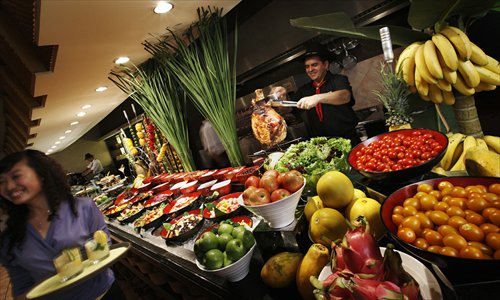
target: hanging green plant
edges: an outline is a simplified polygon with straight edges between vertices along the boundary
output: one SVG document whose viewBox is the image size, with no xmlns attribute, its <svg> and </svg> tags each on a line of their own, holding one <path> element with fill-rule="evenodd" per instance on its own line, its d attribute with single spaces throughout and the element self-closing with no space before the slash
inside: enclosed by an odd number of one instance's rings
<svg viewBox="0 0 500 300">
<path fill-rule="evenodd" d="M 176 82 L 169 72 L 167 72 L 156 60 L 149 60 L 138 67 L 130 68 L 125 66 L 121 66 L 120 70 L 111 72 L 110 79 L 122 90 L 140 105 L 173 147 L 180 159 L 184 170 L 188 172 L 196 170 L 192 153 L 190 149 L 186 113 L 186 96 L 184 92 L 176 86 Z"/>
<path fill-rule="evenodd" d="M 145 49 L 166 68 L 167 72 L 174 76 L 201 114 L 211 122 L 225 149 L 232 166 L 242 165 L 243 161 L 236 130 L 235 110 L 236 88 L 235 61 L 230 62 L 228 50 L 228 37 L 225 19 L 221 15 L 223 10 L 199 8 L 198 13 L 198 21 L 187 29 L 184 34 L 179 34 L 168 29 L 168 36 L 155 42 L 144 42 Z M 234 48 L 236 54 L 236 42 Z"/>
</svg>

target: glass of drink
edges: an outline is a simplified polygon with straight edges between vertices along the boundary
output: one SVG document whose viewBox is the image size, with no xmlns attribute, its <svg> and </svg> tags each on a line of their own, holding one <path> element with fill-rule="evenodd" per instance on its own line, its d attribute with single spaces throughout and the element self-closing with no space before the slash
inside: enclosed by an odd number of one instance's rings
<svg viewBox="0 0 500 300">
<path fill-rule="evenodd" d="M 103 243 L 98 242 L 94 239 L 89 239 L 84 245 L 84 246 L 87 256 L 88 259 L 91 264 L 95 264 L 109 256 L 109 246 L 107 242 L 107 241 Z"/>
</svg>

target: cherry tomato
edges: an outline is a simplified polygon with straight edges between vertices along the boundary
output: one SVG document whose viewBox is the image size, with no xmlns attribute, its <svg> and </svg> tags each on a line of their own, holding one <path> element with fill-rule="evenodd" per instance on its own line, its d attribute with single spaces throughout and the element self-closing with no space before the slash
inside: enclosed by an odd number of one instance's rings
<svg viewBox="0 0 500 300">
<path fill-rule="evenodd" d="M 457 257 L 459 256 L 459 250 L 456 249 L 452 247 L 446 246 L 440 249 L 438 253 L 442 255 Z"/>
<path fill-rule="evenodd" d="M 416 239 L 416 235 L 414 231 L 412 229 L 404 227 L 400 227 L 397 232 L 397 234 L 398 238 L 399 238 L 405 242 L 409 243 L 413 243 Z"/>
<path fill-rule="evenodd" d="M 434 225 L 431 220 L 430 220 L 428 216 L 421 212 L 417 212 L 417 213 L 415 216 L 419 218 L 421 226 L 421 228 L 425 229 L 426 228 L 433 228 L 434 226 Z"/>
<path fill-rule="evenodd" d="M 472 197 L 474 198 L 470 198 L 466 203 L 467 208 L 470 210 L 480 213 L 485 209 L 489 207 L 490 207 L 490 203 L 488 201 L 481 197 Z"/>
<path fill-rule="evenodd" d="M 448 200 L 450 201 L 446 202 L 451 206 L 455 206 L 459 207 L 463 210 L 467 209 L 466 208 L 466 200 L 467 199 L 458 197 L 454 197 Z"/>
<path fill-rule="evenodd" d="M 424 184 L 419 184 L 417 187 L 417 191 L 425 192 L 426 193 L 430 193 L 433 189 L 434 188 L 430 185 L 426 183 L 422 183 Z"/>
<path fill-rule="evenodd" d="M 476 212 L 470 210 L 466 210 L 465 213 L 465 218 L 467 221 L 468 222 L 479 226 L 485 222 L 485 218 L 480 214 Z"/>
<path fill-rule="evenodd" d="M 451 182 L 447 181 L 442 181 L 438 183 L 438 189 L 441 191 L 446 188 L 453 188 L 453 184 Z"/>
<path fill-rule="evenodd" d="M 433 253 L 439 254 L 440 251 L 442 247 L 438 245 L 430 245 L 426 250 Z"/>
<path fill-rule="evenodd" d="M 442 241 L 445 246 L 451 247 L 457 250 L 461 250 L 463 247 L 467 246 L 467 241 L 465 238 L 458 234 L 453 234 L 453 233 L 444 236 Z"/>
<path fill-rule="evenodd" d="M 423 234 L 425 239 L 427 240 L 430 245 L 437 245 L 442 246 L 442 235 L 438 232 L 434 230 L 430 229 L 427 229 Z"/>
<path fill-rule="evenodd" d="M 433 190 L 429 192 L 429 195 L 431 195 L 435 197 L 437 198 L 435 199 L 442 200 L 442 196 L 440 192 L 441 191 L 435 190 Z"/>
<path fill-rule="evenodd" d="M 463 258 L 476 259 L 484 259 L 484 255 L 481 250 L 473 246 L 467 245 L 467 246 L 461 249 L 460 252 L 459 256 Z"/>
<path fill-rule="evenodd" d="M 491 193 L 488 192 L 483 195 L 484 199 L 491 203 L 492 202 L 493 202 L 500 199 L 500 198 L 497 194 Z"/>
<path fill-rule="evenodd" d="M 434 208 L 434 207 L 438 201 L 435 196 L 430 195 L 426 195 L 419 198 L 422 209 L 425 211 L 433 210 Z"/>
<path fill-rule="evenodd" d="M 449 206 L 449 208 L 447 208 L 446 212 L 450 217 L 454 216 L 458 216 L 465 217 L 465 213 L 460 207 L 454 206 Z"/>
<path fill-rule="evenodd" d="M 494 251 L 491 247 L 485 244 L 477 242 L 469 242 L 467 243 L 470 247 L 471 246 L 475 247 L 479 249 L 483 252 L 483 254 L 490 256 L 493 255 L 493 251 Z"/>
<path fill-rule="evenodd" d="M 443 237 L 450 234 L 459 234 L 457 229 L 447 224 L 443 224 L 445 225 L 440 225 L 437 230 Z"/>
<path fill-rule="evenodd" d="M 403 202 L 403 206 L 405 207 L 408 206 L 412 206 L 419 210 L 421 209 L 421 207 L 419 199 L 415 198 L 408 198 Z"/>
<path fill-rule="evenodd" d="M 410 216 L 408 217 L 407 217 L 402 221 L 401 226 L 412 229 L 415 233 L 418 236 L 421 231 L 421 224 L 420 219 L 416 216 Z"/>
<path fill-rule="evenodd" d="M 429 247 L 429 243 L 423 238 L 422 237 L 418 237 L 413 243 L 414 246 L 421 249 L 425 250 Z"/>
<path fill-rule="evenodd" d="M 484 223 L 479 226 L 486 236 L 489 233 L 500 233 L 500 227 L 497 226 L 497 225 L 490 223 Z"/>
<path fill-rule="evenodd" d="M 461 226 L 467 223 L 467 222 L 464 217 L 458 216 L 453 216 L 448 219 L 448 225 L 449 225 L 457 229 Z"/>
<path fill-rule="evenodd" d="M 407 217 L 410 216 L 416 215 L 417 211 L 417 209 L 415 207 L 411 206 L 407 206 L 403 207 L 403 216 Z"/>
<path fill-rule="evenodd" d="M 445 202 L 440 201 L 435 204 L 433 209 L 439 211 L 441 211 L 446 212 L 447 210 L 450 206 Z"/>
<path fill-rule="evenodd" d="M 458 228 L 460 233 L 463 237 L 469 241 L 471 241 L 482 242 L 484 238 L 484 234 L 482 230 L 476 225 L 471 223 L 467 223 L 462 225 Z"/>
<path fill-rule="evenodd" d="M 399 226 L 405 218 L 403 215 L 399 214 L 392 214 L 391 218 L 393 222 L 396 226 Z"/>
<path fill-rule="evenodd" d="M 485 241 L 488 246 L 495 250 L 499 250 L 500 248 L 500 233 L 488 233 L 486 236 Z"/>
<path fill-rule="evenodd" d="M 495 183 L 491 184 L 488 188 L 488 191 L 495 194 L 500 195 L 500 183 Z"/>
<path fill-rule="evenodd" d="M 448 224 L 448 221 L 449 217 L 445 212 L 436 210 L 431 212 L 429 216 L 429 217 L 434 224 L 439 225 L 443 225 Z"/>
<path fill-rule="evenodd" d="M 465 198 L 467 197 L 467 193 L 464 188 L 459 186 L 454 186 L 451 192 L 452 197 Z"/>
<path fill-rule="evenodd" d="M 393 214 L 398 214 L 402 215 L 403 213 L 403 206 L 398 205 L 394 207 L 393 210 Z"/>
</svg>

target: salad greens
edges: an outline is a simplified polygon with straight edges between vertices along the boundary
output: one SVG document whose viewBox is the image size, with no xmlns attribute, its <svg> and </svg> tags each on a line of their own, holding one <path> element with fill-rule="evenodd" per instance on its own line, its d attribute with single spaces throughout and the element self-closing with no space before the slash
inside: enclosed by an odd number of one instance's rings
<svg viewBox="0 0 500 300">
<path fill-rule="evenodd" d="M 308 184 L 315 184 L 321 175 L 328 171 L 337 170 L 337 171 L 346 172 L 349 166 L 347 160 L 348 155 L 351 149 L 350 139 L 340 138 L 316 137 L 309 140 L 291 145 L 277 163 L 274 169 L 281 173 L 293 170 L 298 170 L 305 176 Z"/>
</svg>

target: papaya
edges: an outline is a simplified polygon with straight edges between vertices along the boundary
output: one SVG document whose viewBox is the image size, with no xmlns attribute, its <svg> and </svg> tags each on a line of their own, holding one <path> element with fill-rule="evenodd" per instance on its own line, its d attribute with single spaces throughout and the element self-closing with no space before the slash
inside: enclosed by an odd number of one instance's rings
<svg viewBox="0 0 500 300">
<path fill-rule="evenodd" d="M 314 298 L 313 292 L 314 288 L 310 281 L 310 277 L 313 276 L 318 277 L 323 268 L 328 264 L 330 257 L 329 251 L 327 247 L 318 243 L 314 243 L 316 244 L 311 245 L 301 262 L 297 270 L 296 277 L 296 282 L 297 288 L 303 300 L 313 300 Z"/>
<path fill-rule="evenodd" d="M 483 176 L 500 177 L 500 154 L 477 146 L 469 149 L 465 155 L 465 167 L 467 171 L 470 176 Z"/>
<path fill-rule="evenodd" d="M 261 270 L 261 278 L 264 283 L 268 286 L 272 288 L 282 288 L 287 286 L 294 282 L 296 275 L 297 270 L 303 258 L 303 253 L 287 252 L 281 252 L 273 256 L 266 261 Z"/>
<path fill-rule="evenodd" d="M 311 239 L 314 243 L 319 243 L 324 245 L 330 247 L 331 243 L 339 239 L 342 239 L 348 228 L 347 223 L 343 215 L 338 211 L 334 209 L 330 208 L 322 208 L 315 211 L 312 216 L 309 226 L 309 235 Z"/>
</svg>

